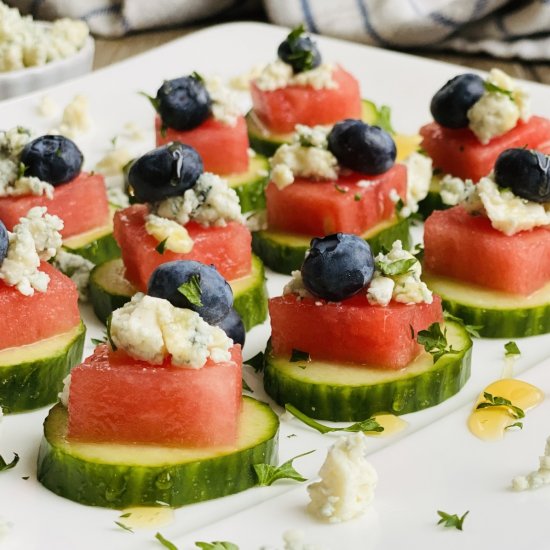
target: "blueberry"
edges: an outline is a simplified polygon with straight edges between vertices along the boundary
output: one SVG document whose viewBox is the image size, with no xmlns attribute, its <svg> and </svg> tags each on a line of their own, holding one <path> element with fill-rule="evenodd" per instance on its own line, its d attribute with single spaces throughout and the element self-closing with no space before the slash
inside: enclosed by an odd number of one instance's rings
<svg viewBox="0 0 550 550">
<path fill-rule="evenodd" d="M 468 110 L 479 100 L 485 91 L 483 79 L 476 74 L 466 73 L 455 77 L 447 82 L 433 97 L 431 101 L 430 108 L 434 120 L 442 126 L 449 128 L 464 128 L 468 126 L 469 122 L 467 115 Z"/>
<path fill-rule="evenodd" d="M 180 130 L 189 130 L 198 126 L 210 116 L 212 100 L 201 78 L 196 75 L 192 75 L 165 81 L 157 92 L 155 103 L 164 126 Z"/>
<path fill-rule="evenodd" d="M 292 66 L 293 72 L 297 73 L 313 69 L 317 67 L 321 64 L 321 56 L 316 44 L 309 36 L 305 35 L 305 30 L 302 24 L 290 33 L 284 41 L 278 46 L 278 57 L 284 62 Z"/>
<path fill-rule="evenodd" d="M 156 148 L 137 159 L 131 164 L 128 174 L 128 180 L 133 194 L 137 202 L 156 202 L 172 196 L 180 196 L 188 189 L 192 188 L 203 171 L 202 159 L 194 148 L 177 142 L 172 142 L 166 145 Z"/>
<path fill-rule="evenodd" d="M 204 320 L 210 324 L 215 325 L 228 315 L 233 304 L 233 295 L 231 287 L 213 266 L 206 265 L 196 261 L 185 260 L 164 263 L 154 270 L 149 280 L 147 293 L 151 296 L 165 299 L 177 307 L 190 309 L 199 313 Z"/>
<path fill-rule="evenodd" d="M 3 222 L 0 220 L 0 266 L 6 257 L 9 244 L 8 232 Z"/>
<path fill-rule="evenodd" d="M 73 141 L 61 135 L 44 135 L 33 140 L 26 144 L 22 151 L 20 160 L 25 166 L 25 176 L 36 177 L 55 186 L 72 180 L 80 173 L 83 162 L 83 154 Z"/>
<path fill-rule="evenodd" d="M 334 125 L 328 137 L 328 147 L 337 159 L 340 165 L 358 172 L 369 174 L 379 174 L 387 171 L 393 166 L 396 156 L 396 147 L 392 137 L 388 132 L 377 126 L 371 126 L 359 120 L 351 119 L 346 119 Z"/>
<path fill-rule="evenodd" d="M 539 203 L 550 201 L 550 157 L 540 152 L 521 148 L 514 148 L 503 151 L 497 159 L 494 167 L 495 181 L 499 186 L 511 188 L 512 192 L 516 195 L 531 201 Z"/>
<path fill-rule="evenodd" d="M 309 251 L 302 265 L 301 272 L 304 285 L 309 292 L 318 297 L 331 301 L 340 301 L 356 294 L 370 282 L 374 273 L 374 258 L 369 244 L 358 236 L 342 233 L 338 233 L 320 238 L 312 239 Z"/>
<path fill-rule="evenodd" d="M 224 331 L 228 337 L 232 339 L 234 343 L 244 346 L 245 340 L 245 328 L 242 320 L 237 311 L 232 307 L 228 314 L 220 321 L 216 325 Z"/>
</svg>

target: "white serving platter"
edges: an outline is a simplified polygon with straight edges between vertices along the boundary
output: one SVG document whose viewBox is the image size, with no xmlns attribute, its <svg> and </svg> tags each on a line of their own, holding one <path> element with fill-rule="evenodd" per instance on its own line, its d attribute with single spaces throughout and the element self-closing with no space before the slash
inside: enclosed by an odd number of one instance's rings
<svg viewBox="0 0 550 550">
<path fill-rule="evenodd" d="M 171 525 L 128 533 L 114 524 L 120 512 L 83 506 L 53 495 L 36 481 L 36 460 L 46 409 L 4 418 L 0 440 L 0 452 L 8 461 L 15 450 L 22 458 L 16 468 L 0 474 L 0 516 L 12 524 L 11 534 L 0 547 L 32 550 L 161 549 L 154 536 L 157 529 L 181 549 L 192 549 L 196 540 L 231 540 L 243 550 L 257 550 L 261 547 L 283 548 L 282 534 L 289 529 L 303 529 L 306 540 L 328 550 L 419 548 L 425 550 L 492 547 L 502 549 L 547 547 L 548 533 L 545 519 L 550 506 L 550 488 L 522 494 L 512 493 L 509 488 L 512 477 L 535 469 L 549 431 L 549 401 L 526 416 L 524 431 L 509 433 L 501 443 L 481 443 L 467 431 L 466 420 L 475 397 L 487 384 L 503 376 L 504 340 L 475 340 L 471 379 L 460 393 L 442 405 L 404 417 L 409 424 L 406 430 L 391 437 L 370 439 L 371 460 L 381 476 L 375 502 L 365 517 L 340 525 L 324 525 L 305 514 L 306 485 L 282 481 L 269 488 L 258 488 L 225 498 L 177 509 Z M 124 125 L 131 121 L 145 130 L 146 138 L 139 142 L 127 142 L 135 155 L 153 147 L 153 114 L 149 104 L 137 91 L 155 92 L 162 80 L 195 71 L 229 77 L 246 72 L 252 65 L 273 60 L 278 45 L 287 30 L 254 22 L 224 25 L 201 31 L 126 61 L 46 91 L 61 106 L 80 93 L 89 97 L 94 124 L 94 131 L 76 140 L 84 152 L 89 170 L 111 148 L 114 135 L 124 139 Z M 444 82 L 465 68 L 326 38 L 318 38 L 324 59 L 339 62 L 360 80 L 363 97 L 391 106 L 395 127 L 409 134 L 430 119 L 428 106 L 431 96 Z M 316 448 L 316 452 L 296 462 L 297 470 L 313 479 L 334 436 L 318 434 L 284 415 L 280 437 L 280 461 Z M 514 368 L 515 374 L 550 393 L 550 378 L 545 373 L 550 366 L 550 335 L 517 340 L 522 353 Z M 59 117 L 39 117 L 37 107 L 45 91 L 0 103 L 1 126 L 27 125 L 42 133 L 59 125 Z M 531 93 L 534 113 L 550 116 L 550 89 L 544 85 L 525 83 Z M 463 532 L 437 527 L 437 509 L 460 514 L 470 509 Z M 263 349 L 270 329 L 267 324 L 250 331 L 245 349 L 246 359 Z M 81 307 L 90 337 L 100 337 L 103 330 L 88 306 Z M 259 399 L 266 400 L 258 375 L 247 369 L 245 377 Z M 279 294 L 287 277 L 269 273 L 268 285 L 271 296 Z M 86 353 L 93 348 L 88 338 Z"/>
</svg>

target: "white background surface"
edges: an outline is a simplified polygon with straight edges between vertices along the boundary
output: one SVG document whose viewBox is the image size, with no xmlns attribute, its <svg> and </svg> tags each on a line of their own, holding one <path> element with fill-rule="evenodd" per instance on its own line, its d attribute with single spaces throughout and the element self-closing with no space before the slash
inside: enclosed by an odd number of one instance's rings
<svg viewBox="0 0 550 550">
<path fill-rule="evenodd" d="M 178 509 L 173 523 L 158 530 L 181 549 L 194 549 L 194 541 L 231 540 L 243 550 L 257 550 L 263 545 L 282 549 L 282 533 L 291 528 L 301 528 L 308 543 L 315 543 L 328 550 L 419 548 L 426 550 L 491 547 L 497 549 L 548 548 L 548 513 L 550 509 L 550 488 L 516 495 L 508 488 L 513 477 L 536 469 L 550 426 L 550 405 L 547 400 L 537 409 L 527 414 L 522 432 L 508 433 L 501 443 L 484 443 L 473 438 L 465 424 L 474 399 L 484 386 L 503 375 L 504 340 L 476 340 L 474 350 L 471 379 L 458 395 L 434 408 L 403 417 L 410 423 L 405 431 L 391 437 L 371 439 L 371 460 L 381 476 L 375 502 L 364 517 L 342 525 L 324 525 L 305 515 L 306 484 L 281 481 L 269 488 L 256 488 L 241 494 Z M 147 140 L 132 145 L 135 154 L 153 146 L 153 114 L 149 103 L 136 92 L 143 90 L 153 95 L 163 79 L 177 77 L 195 70 L 205 74 L 235 75 L 247 71 L 252 65 L 272 60 L 286 31 L 256 23 L 224 25 L 200 32 L 135 58 L 50 90 L 49 95 L 62 106 L 80 92 L 89 96 L 95 130 L 77 142 L 84 152 L 88 169 L 112 147 L 110 140 L 131 120 L 147 131 Z M 36 412 L 5 417 L 0 438 L 0 453 L 9 461 L 14 450 L 22 457 L 16 468 L 0 474 L 0 516 L 13 524 L 11 536 L 4 542 L 5 548 L 52 550 L 124 549 L 143 550 L 163 548 L 154 538 L 155 530 L 127 533 L 114 524 L 118 511 L 85 507 L 53 495 L 36 481 L 36 459 L 46 408 Z M 400 131 L 413 132 L 430 119 L 428 107 L 432 94 L 448 79 L 465 70 L 458 67 L 320 37 L 319 42 L 325 60 L 339 62 L 360 80 L 363 97 L 392 106 L 394 126 Z M 314 477 L 336 435 L 320 435 L 292 419 L 283 419 L 280 440 L 280 461 L 316 448 L 316 452 L 294 463 L 306 477 Z M 550 394 L 550 336 L 517 340 L 522 353 L 514 372 Z M 3 129 L 22 123 L 42 133 L 59 124 L 59 118 L 43 119 L 36 110 L 43 91 L 32 96 L 0 103 L 0 118 Z M 550 90 L 542 85 L 529 84 L 535 113 L 550 116 Z M 460 514 L 470 510 L 462 532 L 437 526 L 437 510 Z M 245 353 L 246 359 L 263 349 L 268 335 L 268 325 L 249 332 Z M 100 337 L 102 329 L 87 306 L 82 309 L 89 337 Z M 265 399 L 259 378 L 250 370 L 244 374 L 259 399 Z M 286 277 L 269 275 L 270 295 L 279 294 Z"/>
</svg>

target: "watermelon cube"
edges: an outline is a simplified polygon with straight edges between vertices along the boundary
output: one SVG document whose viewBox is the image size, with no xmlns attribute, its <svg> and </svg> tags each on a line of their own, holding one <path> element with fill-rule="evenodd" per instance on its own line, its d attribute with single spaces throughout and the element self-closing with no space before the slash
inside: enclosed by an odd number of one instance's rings
<svg viewBox="0 0 550 550">
<path fill-rule="evenodd" d="M 470 215 L 463 207 L 457 206 L 448 210 L 436 211 L 426 220 L 424 228 L 424 264 L 427 271 L 482 286 L 515 294 L 528 295 L 550 282 L 550 228 L 541 227 L 508 236 L 492 227 L 490 220 L 486 217 Z"/>
<path fill-rule="evenodd" d="M 293 132 L 296 124 L 302 124 L 310 126 L 319 125 L 330 125 L 347 118 L 361 118 L 361 99 L 359 85 L 356 79 L 338 65 L 333 72 L 333 80 L 337 83 L 337 88 L 326 88 L 316 89 L 311 86 L 301 86 L 293 85 L 271 91 L 261 90 L 253 81 L 251 85 L 251 91 L 254 113 L 271 133 L 286 133 Z"/>
<path fill-rule="evenodd" d="M 162 253 L 156 250 L 159 243 L 154 237 L 148 234 L 145 228 L 145 217 L 148 213 L 147 206 L 139 204 L 116 212 L 114 219 L 114 235 L 121 249 L 127 279 L 140 290 L 145 292 L 152 272 L 161 264 L 172 261 L 188 259 L 214 265 L 225 279 L 230 280 L 248 275 L 252 268 L 251 237 L 250 231 L 242 224 L 237 222 L 230 222 L 225 226 L 213 226 L 205 227 L 194 222 L 187 223 L 186 227 L 194 242 L 193 249 L 187 254 L 176 253 L 166 250 Z"/>
<path fill-rule="evenodd" d="M 405 165 L 397 164 L 385 173 L 371 176 L 355 173 L 340 177 L 337 181 L 313 182 L 309 180 L 298 179 L 292 184 L 280 190 L 272 181 L 266 189 L 267 217 L 270 230 L 296 233 L 319 236 L 340 232 L 361 234 L 384 220 L 390 219 L 395 214 L 395 203 L 390 196 L 392 189 L 401 197 L 406 198 L 407 174 Z"/>
<path fill-rule="evenodd" d="M 307 298 L 301 300 L 292 294 L 270 299 L 269 307 L 272 329 L 271 341 L 275 355 L 290 356 L 293 349 L 309 353 L 312 359 L 354 364 L 383 369 L 401 369 L 409 363 L 423 350 L 411 333 L 411 326 L 415 334 L 442 320 L 441 300 L 435 295 L 432 304 L 423 303 L 408 305 L 392 301 L 388 306 L 369 305 L 365 292 L 338 303 L 320 301 Z"/>
<path fill-rule="evenodd" d="M 533 116 L 526 122 L 520 121 L 517 126 L 502 136 L 496 137 L 485 145 L 481 144 L 477 138 L 469 128 L 459 129 L 453 129 L 445 128 L 434 122 L 427 124 L 420 129 L 422 140 L 421 146 L 433 160 L 434 166 L 442 171 L 464 179 L 471 179 L 475 182 L 492 171 L 495 162 L 500 153 L 509 148 L 523 147 L 536 149 L 544 143 L 550 141 L 550 120 L 541 117 Z"/>
<path fill-rule="evenodd" d="M 110 352 L 106 345 L 101 345 L 83 363 L 72 370 L 68 407 L 68 439 L 92 442 L 143 443 L 171 446 L 186 446 L 197 447 L 231 445 L 235 443 L 237 437 L 238 421 L 242 399 L 242 359 L 240 346 L 236 345 L 231 350 L 231 360 L 214 364 L 210 359 L 203 368 L 197 369 L 174 367 L 168 358 L 160 367 L 133 359 L 121 351 Z"/>
<path fill-rule="evenodd" d="M 80 323 L 80 315 L 78 307 L 78 294 L 75 284 L 66 276 L 46 262 L 42 262 L 39 269 L 49 275 L 50 281 L 46 293 L 35 291 L 34 296 L 24 296 L 14 287 L 10 287 L 0 280 L 0 315 L 2 327 L 0 334 L 0 350 L 31 344 L 69 331 Z"/>
<path fill-rule="evenodd" d="M 64 229 L 60 232 L 65 239 L 106 225 L 110 222 L 109 208 L 103 175 L 82 172 L 70 182 L 55 186 L 53 200 L 43 196 L 28 195 L 15 197 L 0 197 L 0 218 L 9 230 L 19 223 L 19 219 L 25 216 L 30 209 L 36 206 L 44 206 L 48 208 L 48 213 L 59 216 L 64 222 Z"/>
<path fill-rule="evenodd" d="M 158 146 L 174 141 L 178 141 L 196 149 L 202 158 L 205 171 L 221 175 L 247 172 L 249 163 L 249 157 L 248 152 L 249 144 L 246 123 L 243 116 L 238 117 L 234 127 L 211 117 L 194 129 L 183 131 L 167 128 L 163 132 L 161 128 L 162 122 L 158 115 L 155 120 L 156 136 L 156 142 Z"/>
</svg>

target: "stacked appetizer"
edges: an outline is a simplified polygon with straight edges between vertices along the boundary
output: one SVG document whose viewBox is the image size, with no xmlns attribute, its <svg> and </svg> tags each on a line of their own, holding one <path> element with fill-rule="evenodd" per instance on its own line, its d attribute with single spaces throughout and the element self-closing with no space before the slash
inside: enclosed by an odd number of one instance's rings
<svg viewBox="0 0 550 550">
<path fill-rule="evenodd" d="M 51 214 L 61 217 L 64 223 L 62 232 L 64 248 L 69 252 L 80 255 L 97 264 L 118 256 L 120 252 L 112 235 L 112 215 L 110 211 L 103 176 L 82 171 L 83 155 L 74 142 L 62 135 L 45 135 L 32 140 L 29 130 L 20 127 L 0 133 L 0 162 L 2 166 L 2 180 L 0 184 L 0 218 L 10 231 L 17 223 L 34 206 L 45 206 Z"/>
<path fill-rule="evenodd" d="M 60 247 L 63 223 L 57 216 L 46 214 L 46 207 L 33 207 L 9 232 L 0 220 L 0 316 L 3 328 L 0 340 L 0 408 L 6 413 L 20 412 L 37 408 L 55 402 L 64 378 L 71 368 L 81 360 L 85 334 L 85 327 L 81 321 L 78 306 L 78 292 L 72 281 L 48 263 Z"/>
<path fill-rule="evenodd" d="M 60 402 L 50 412 L 44 424 L 44 437 L 38 460 L 38 480 L 55 493 L 83 504 L 116 508 L 142 505 L 175 507 L 238 492 L 255 485 L 257 481 L 252 465 L 260 463 L 275 464 L 279 421 L 268 405 L 242 395 L 242 348 L 212 323 L 219 322 L 231 312 L 230 287 L 213 268 L 194 262 L 179 261 L 161 266 L 152 275 L 149 295 L 139 293 L 120 309 L 113 312 L 108 332 L 109 343 L 101 345 L 67 378 Z M 195 310 L 187 308 L 181 288 L 191 288 L 202 304 L 191 303 Z"/>
<path fill-rule="evenodd" d="M 267 313 L 267 302 L 263 265 L 251 252 L 251 235 L 244 222 L 236 192 L 218 176 L 203 170 L 203 161 L 195 149 L 177 142 L 173 142 L 155 149 L 133 162 L 128 175 L 132 195 L 140 203 L 116 212 L 114 220 L 114 234 L 122 252 L 122 258 L 105 263 L 93 270 L 90 280 L 90 296 L 98 317 L 104 321 L 112 311 L 127 302 L 136 291 L 146 292 L 149 277 L 159 265 L 179 259 L 191 259 L 214 265 L 224 278 L 230 281 L 235 295 L 235 307 L 241 316 L 247 329 L 265 320 Z"/>
<path fill-rule="evenodd" d="M 420 262 L 396 240 L 387 254 L 381 253 L 374 258 L 370 246 L 357 236 L 340 233 L 313 240 L 300 270 L 292 273 L 292 280 L 285 288 L 283 296 L 269 299 L 272 334 L 266 355 L 264 381 L 266 392 L 279 404 L 291 404 L 312 417 L 337 421 L 362 420 L 376 413 L 385 412 L 404 414 L 435 405 L 455 394 L 469 378 L 472 341 L 463 326 L 453 322 L 443 323 L 441 300 L 430 292 L 421 278 Z M 419 342 L 423 342 L 427 351 L 423 351 Z"/>
<path fill-rule="evenodd" d="M 431 192 L 420 209 L 426 216 L 435 208 L 443 208 L 458 204 L 464 196 L 464 180 L 470 180 L 475 183 L 490 173 L 499 154 L 508 148 L 521 147 L 543 149 L 550 140 L 550 120 L 537 116 L 531 116 L 529 96 L 526 91 L 504 72 L 498 69 L 492 69 L 485 80 L 478 75 L 469 73 L 456 76 L 445 84 L 433 97 L 430 108 L 435 121 L 420 128 L 423 149 L 433 160 L 434 167 L 440 172 L 432 183 Z"/>
<path fill-rule="evenodd" d="M 462 203 L 448 210 L 435 212 L 426 220 L 424 231 L 426 276 L 429 286 L 443 298 L 445 308 L 469 324 L 480 326 L 479 333 L 486 337 L 519 337 L 550 332 L 550 262 L 546 252 L 550 244 L 550 158 L 540 152 L 522 148 L 505 150 L 497 159 L 494 173 L 480 179 L 477 185 L 469 184 L 466 191 L 466 197 Z"/>
</svg>

